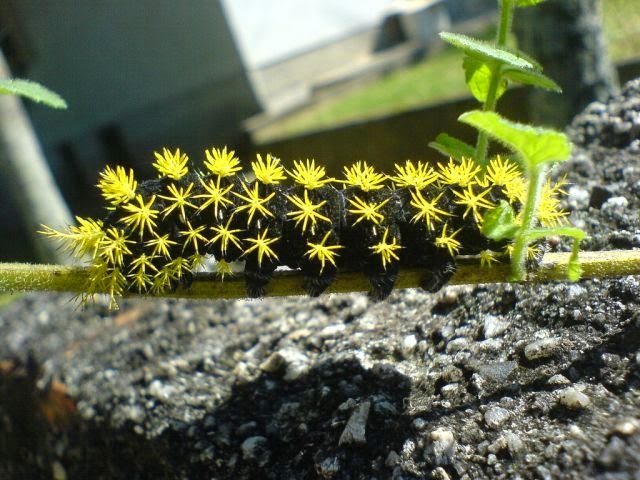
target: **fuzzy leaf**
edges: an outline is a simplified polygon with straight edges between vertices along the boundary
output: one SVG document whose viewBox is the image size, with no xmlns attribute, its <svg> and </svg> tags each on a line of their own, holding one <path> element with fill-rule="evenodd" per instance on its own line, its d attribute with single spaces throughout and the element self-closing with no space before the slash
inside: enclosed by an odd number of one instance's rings
<svg viewBox="0 0 640 480">
<path fill-rule="evenodd" d="M 465 72 L 465 80 L 471 92 L 479 102 L 485 102 L 487 97 L 491 81 L 492 71 L 489 65 L 478 58 L 466 55 L 463 64 L 463 68 Z M 502 79 L 496 93 L 496 99 L 500 98 L 506 89 L 508 83 Z"/>
<path fill-rule="evenodd" d="M 435 141 L 429 143 L 430 147 L 435 149 L 444 155 L 460 160 L 463 158 L 474 158 L 475 154 L 475 150 L 472 146 L 445 133 L 441 133 L 436 137 Z"/>
<path fill-rule="evenodd" d="M 518 69 L 537 69 L 535 65 L 523 57 L 512 52 L 505 48 L 495 46 L 487 42 L 475 39 L 464 35 L 445 32 L 441 32 L 440 36 L 442 40 L 462 50 L 467 54 L 475 57 L 487 62 L 496 61 Z"/>
<path fill-rule="evenodd" d="M 526 169 L 530 169 L 537 165 L 547 162 L 563 161 L 570 157 L 571 149 L 571 144 L 563 133 L 548 129 L 532 127 L 507 120 L 495 113 L 476 110 L 464 113 L 459 117 L 459 121 L 470 125 L 486 133 L 493 138 L 520 155 Z"/>
<path fill-rule="evenodd" d="M 483 224 L 481 230 L 486 237 L 495 241 L 500 241 L 514 238 L 520 227 L 515 221 L 515 215 L 512 208 L 504 199 L 500 204 L 486 213 L 483 218 Z"/>
<path fill-rule="evenodd" d="M 527 7 L 536 5 L 542 3 L 547 0 L 517 0 L 516 2 L 516 6 L 519 7 Z"/>
<path fill-rule="evenodd" d="M 532 70 L 523 70 L 508 68 L 503 70 L 503 75 L 510 80 L 517 83 L 531 85 L 558 93 L 562 93 L 561 87 L 551 79 L 538 71 Z"/>
<path fill-rule="evenodd" d="M 12 94 L 22 96 L 36 102 L 44 104 L 57 109 L 66 109 L 67 105 L 64 99 L 54 92 L 39 84 L 28 80 L 18 79 L 11 79 L 9 80 L 0 80 L 0 94 Z"/>
</svg>

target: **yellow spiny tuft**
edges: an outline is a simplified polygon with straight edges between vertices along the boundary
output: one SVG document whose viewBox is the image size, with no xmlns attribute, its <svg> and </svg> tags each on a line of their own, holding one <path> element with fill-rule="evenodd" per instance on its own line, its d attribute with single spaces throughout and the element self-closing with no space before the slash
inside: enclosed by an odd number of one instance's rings
<svg viewBox="0 0 640 480">
<path fill-rule="evenodd" d="M 109 310 L 115 310 L 119 308 L 115 297 L 122 295 L 127 284 L 126 278 L 119 268 L 110 266 L 106 259 L 96 259 L 92 265 L 88 268 L 87 277 L 87 281 L 84 292 L 80 295 L 82 304 L 86 304 L 88 301 L 93 299 L 96 294 L 105 293 L 109 295 Z"/>
<path fill-rule="evenodd" d="M 236 172 L 241 171 L 240 160 L 235 155 L 235 150 L 228 151 L 226 145 L 223 149 L 211 148 L 211 150 L 205 150 L 207 160 L 204 163 L 205 167 L 211 172 L 221 178 L 234 175 Z"/>
<path fill-rule="evenodd" d="M 333 178 L 326 177 L 326 172 L 324 167 L 315 165 L 315 159 L 306 159 L 305 164 L 302 161 L 294 160 L 294 167 L 292 171 L 287 171 L 294 181 L 306 189 L 316 189 L 334 181 Z"/>
<path fill-rule="evenodd" d="M 165 267 L 172 280 L 177 281 L 181 280 L 191 269 L 191 264 L 188 258 L 178 256 L 169 262 Z"/>
<path fill-rule="evenodd" d="M 259 189 L 259 184 L 255 182 L 253 190 L 251 190 L 242 182 L 242 186 L 247 196 L 235 192 L 231 192 L 242 200 L 247 203 L 236 208 L 234 213 L 238 213 L 247 210 L 248 212 L 247 228 L 250 224 L 256 211 L 264 217 L 268 216 L 273 217 L 273 213 L 268 210 L 264 205 L 275 196 L 275 192 L 273 192 L 265 198 L 260 198 Z"/>
<path fill-rule="evenodd" d="M 269 238 L 267 237 L 268 233 L 268 228 L 261 233 L 259 233 L 256 238 L 248 238 L 245 240 L 253 245 L 246 250 L 243 256 L 245 256 L 255 251 L 257 252 L 258 260 L 258 266 L 260 267 L 264 257 L 271 258 L 278 261 L 278 257 L 272 249 L 270 245 L 278 241 L 280 237 Z"/>
<path fill-rule="evenodd" d="M 454 202 L 467 207 L 463 215 L 465 219 L 470 212 L 472 212 L 475 219 L 479 224 L 482 220 L 482 215 L 480 215 L 480 209 L 482 208 L 486 209 L 495 207 L 495 205 L 484 197 L 492 190 L 486 189 L 477 195 L 474 191 L 472 184 L 468 184 L 466 189 L 462 191 L 462 193 L 454 189 L 453 192 L 459 199 Z"/>
<path fill-rule="evenodd" d="M 68 226 L 66 232 L 57 230 L 45 225 L 41 225 L 43 229 L 39 233 L 58 240 L 62 242 L 63 248 L 78 258 L 80 258 L 88 254 L 95 257 L 105 233 L 103 229 L 103 221 L 75 216 L 79 226 Z"/>
<path fill-rule="evenodd" d="M 105 200 L 115 206 L 132 200 L 136 194 L 137 182 L 134 177 L 134 173 L 131 168 L 127 174 L 126 169 L 118 165 L 114 171 L 111 167 L 107 166 L 104 171 L 100 173 L 100 179 L 97 186 Z"/>
<path fill-rule="evenodd" d="M 153 152 L 157 161 L 153 165 L 161 176 L 165 176 L 173 179 L 174 180 L 178 180 L 188 173 L 188 166 L 187 168 L 188 156 L 180 151 L 179 147 L 173 154 L 168 148 L 163 148 L 163 153 Z"/>
<path fill-rule="evenodd" d="M 118 308 L 116 297 L 122 296 L 125 287 L 127 283 L 126 278 L 119 268 L 109 268 L 104 275 L 101 282 L 104 290 L 109 296 L 109 309 L 113 310 Z"/>
<path fill-rule="evenodd" d="M 459 233 L 461 229 L 456 230 L 456 231 L 449 235 L 448 236 L 446 231 L 448 225 L 445 223 L 442 230 L 441 235 L 435 239 L 435 245 L 440 248 L 446 248 L 451 256 L 453 256 L 457 254 L 460 248 L 461 243 L 454 237 Z"/>
<path fill-rule="evenodd" d="M 418 161 L 415 166 L 411 160 L 406 160 L 405 165 L 395 164 L 396 175 L 389 178 L 392 180 L 396 187 L 413 187 L 420 191 L 438 180 L 438 174 L 428 165 L 422 162 Z"/>
<path fill-rule="evenodd" d="M 431 201 L 426 200 L 418 189 L 410 192 L 412 198 L 410 205 L 417 209 L 419 211 L 412 218 L 410 222 L 417 223 L 423 218 L 425 221 L 426 226 L 429 231 L 434 231 L 434 223 L 443 221 L 442 216 L 450 216 L 450 214 L 438 208 L 437 209 L 437 204 L 444 192 L 441 193 Z"/>
<path fill-rule="evenodd" d="M 218 218 L 219 207 L 231 206 L 234 204 L 226 197 L 233 187 L 233 183 L 224 189 L 220 187 L 220 176 L 215 183 L 212 179 L 207 182 L 203 181 L 202 178 L 199 179 L 201 184 L 207 193 L 195 196 L 194 198 L 202 198 L 206 201 L 199 207 L 199 211 L 203 211 L 212 204 L 214 207 L 214 218 Z"/>
<path fill-rule="evenodd" d="M 146 228 L 151 234 L 157 226 L 154 220 L 157 218 L 159 211 L 151 208 L 155 202 L 156 196 L 152 195 L 148 202 L 145 204 L 143 197 L 139 193 L 136 197 L 137 205 L 131 203 L 124 205 L 122 208 L 130 214 L 122 217 L 122 221 L 131 228 L 139 230 L 140 239 L 143 235 Z"/>
<path fill-rule="evenodd" d="M 530 244 L 527 248 L 527 252 L 526 254 L 527 260 L 531 261 L 535 261 L 539 257 L 542 252 L 538 244 Z M 508 243 L 504 249 L 504 253 L 510 257 L 513 255 L 514 245 L 513 243 Z"/>
<path fill-rule="evenodd" d="M 384 174 L 376 172 L 374 168 L 365 162 L 358 161 L 350 167 L 344 166 L 344 173 L 347 180 L 340 181 L 346 185 L 358 187 L 365 192 L 373 190 L 377 190 L 383 188 L 386 177 Z"/>
<path fill-rule="evenodd" d="M 471 183 L 475 183 L 477 180 L 476 176 L 481 170 L 479 166 L 470 158 L 464 158 L 459 162 L 452 158 L 451 157 L 446 165 L 442 164 L 438 165 L 438 173 L 441 183 L 448 185 L 458 185 L 464 187 Z"/>
<path fill-rule="evenodd" d="M 391 199 L 388 198 L 382 202 L 378 203 L 362 201 L 359 197 L 355 196 L 353 200 L 349 199 L 350 204 L 355 208 L 351 209 L 348 209 L 348 212 L 358 216 L 357 220 L 351 225 L 354 226 L 361 221 L 366 220 L 378 225 L 384 220 L 384 216 L 378 211 Z"/>
<path fill-rule="evenodd" d="M 313 234 L 317 221 L 322 220 L 331 223 L 330 219 L 324 216 L 317 211 L 319 209 L 328 202 L 325 201 L 315 204 L 310 201 L 308 194 L 308 190 L 305 189 L 304 194 L 304 200 L 296 195 L 286 197 L 299 209 L 286 214 L 296 221 L 296 228 L 302 221 L 302 233 L 306 232 L 307 225 L 310 220 L 311 223 L 311 230 Z"/>
<path fill-rule="evenodd" d="M 127 245 L 135 242 L 128 240 L 128 236 L 125 234 L 124 230 L 113 227 L 111 227 L 106 230 L 106 234 L 102 238 L 98 247 L 99 253 L 103 258 L 107 259 L 111 266 L 119 266 L 123 264 L 124 259 L 124 255 L 130 255 L 131 251 Z"/>
<path fill-rule="evenodd" d="M 154 294 L 161 294 L 167 290 L 171 285 L 173 281 L 177 280 L 174 276 L 172 268 L 169 264 L 165 264 L 153 277 L 151 291 Z"/>
<path fill-rule="evenodd" d="M 562 210 L 560 204 L 559 194 L 567 195 L 563 189 L 566 184 L 566 179 L 563 178 L 553 185 L 548 179 L 542 189 L 538 211 L 538 217 L 541 224 L 545 227 L 554 227 L 566 223 L 568 212 Z"/>
<path fill-rule="evenodd" d="M 320 274 L 322 272 L 327 262 L 336 267 L 335 257 L 338 256 L 336 251 L 344 247 L 340 245 L 325 245 L 332 231 L 328 231 L 324 236 L 320 243 L 307 242 L 308 249 L 304 254 L 311 260 L 315 258 L 321 263 Z"/>
<path fill-rule="evenodd" d="M 190 255 L 187 260 L 190 267 L 191 272 L 195 273 L 199 270 L 204 270 L 206 265 L 206 255 L 201 253 L 195 253 Z"/>
<path fill-rule="evenodd" d="M 185 207 L 189 207 L 195 209 L 199 208 L 197 206 L 189 201 L 194 184 L 193 183 L 189 183 L 186 189 L 182 186 L 178 187 L 174 184 L 169 185 L 167 188 L 171 196 L 161 195 L 157 196 L 167 201 L 168 205 L 164 208 L 162 212 L 165 218 L 177 208 L 180 213 L 180 218 L 184 223 L 187 218 Z"/>
<path fill-rule="evenodd" d="M 399 259 L 398 254 L 397 256 L 396 251 L 403 247 L 397 243 L 397 239 L 398 238 L 394 237 L 392 243 L 387 243 L 387 238 L 390 230 L 386 228 L 381 241 L 377 244 L 373 246 L 369 247 L 375 254 L 380 255 L 383 267 L 386 270 L 388 263 L 391 263 L 392 259 L 398 261 Z"/>
<path fill-rule="evenodd" d="M 526 199 L 527 187 L 526 180 L 522 177 L 519 176 L 514 178 L 503 186 L 502 190 L 505 195 L 510 203 L 519 203 L 524 204 Z"/>
<path fill-rule="evenodd" d="M 182 236 L 186 238 L 183 244 L 183 251 L 191 244 L 195 252 L 199 254 L 199 248 L 200 242 L 205 243 L 209 241 L 201 234 L 205 229 L 205 225 L 201 225 L 194 228 L 188 220 L 186 223 L 188 229 L 178 232 Z"/>
<path fill-rule="evenodd" d="M 166 259 L 170 259 L 171 255 L 169 249 L 173 246 L 177 245 L 177 242 L 169 239 L 169 234 L 165 234 L 161 236 L 156 235 L 155 238 L 146 242 L 144 246 L 152 247 L 152 257 L 161 256 Z"/>
<path fill-rule="evenodd" d="M 512 182 L 516 179 L 521 177 L 521 173 L 518 165 L 508 159 L 504 159 L 499 155 L 489 161 L 486 170 L 484 180 L 485 185 L 505 186 Z"/>
<path fill-rule="evenodd" d="M 499 260 L 497 258 L 497 252 L 490 250 L 486 249 L 481 251 L 479 255 L 480 259 L 480 264 L 481 268 L 491 268 L 494 263 L 499 263 Z"/>
<path fill-rule="evenodd" d="M 280 164 L 280 160 L 277 158 L 267 154 L 264 161 L 260 154 L 257 154 L 257 160 L 251 163 L 252 168 L 256 178 L 261 182 L 265 184 L 277 184 L 281 181 L 286 179 L 284 172 L 284 168 Z"/>
<path fill-rule="evenodd" d="M 240 239 L 236 234 L 243 231 L 240 229 L 231 229 L 230 226 L 232 219 L 229 219 L 225 226 L 214 226 L 209 228 L 217 234 L 208 242 L 211 244 L 215 244 L 216 242 L 220 242 L 220 249 L 223 256 L 225 256 L 230 242 L 235 245 L 238 249 L 242 250 Z"/>
<path fill-rule="evenodd" d="M 233 276 L 234 274 L 231 264 L 223 260 L 219 260 L 216 264 L 216 273 L 220 278 L 221 282 L 223 282 L 226 275 Z"/>
<path fill-rule="evenodd" d="M 157 269 L 152 262 L 154 257 L 142 253 L 131 261 L 129 271 L 127 278 L 131 279 L 131 283 L 137 288 L 139 292 L 146 291 L 153 283 L 151 274 L 148 272 L 151 270 L 157 273 Z"/>
</svg>

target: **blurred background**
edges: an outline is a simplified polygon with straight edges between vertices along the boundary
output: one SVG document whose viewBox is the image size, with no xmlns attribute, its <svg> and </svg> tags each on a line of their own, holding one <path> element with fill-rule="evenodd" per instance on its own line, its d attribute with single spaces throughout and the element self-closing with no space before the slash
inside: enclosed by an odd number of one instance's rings
<svg viewBox="0 0 640 480">
<path fill-rule="evenodd" d="M 206 147 L 229 145 L 248 163 L 256 152 L 271 152 L 290 165 L 294 159 L 314 157 L 336 175 L 344 164 L 363 159 L 383 169 L 406 158 L 436 160 L 439 155 L 426 146 L 442 130 L 472 142 L 475 134 L 455 122 L 459 113 L 479 106 L 466 92 L 460 53 L 444 46 L 437 33 L 446 30 L 493 39 L 497 0 L 97 0 L 0 0 L 0 44 L 9 75 L 38 81 L 61 95 L 68 102 L 69 110 L 52 110 L 36 104 L 21 103 L 64 203 L 74 215 L 103 216 L 95 185 L 103 166 L 117 164 L 134 168 L 141 179 L 150 176 L 154 150 L 180 147 L 199 165 Z M 563 127 L 585 104 L 612 93 L 620 83 L 640 75 L 640 2 L 636 0 L 551 0 L 542 8 L 527 9 L 511 41 L 541 60 L 547 73 L 567 89 L 563 110 L 539 109 L 535 105 L 561 105 L 561 101 L 531 100 L 529 89 L 514 88 L 503 97 L 497 108 L 512 119 Z M 10 154 L 0 146 L 0 261 L 53 261 L 50 254 L 38 252 L 33 242 L 33 230 L 14 184 L 15 171 L 6 167 Z M 13 120 L 5 114 L 0 121 L 11 128 Z M 580 49 L 594 53 L 586 63 Z M 25 175 L 29 175 L 30 164 L 24 160 Z M 40 188 L 45 203 L 48 188 Z"/>
</svg>

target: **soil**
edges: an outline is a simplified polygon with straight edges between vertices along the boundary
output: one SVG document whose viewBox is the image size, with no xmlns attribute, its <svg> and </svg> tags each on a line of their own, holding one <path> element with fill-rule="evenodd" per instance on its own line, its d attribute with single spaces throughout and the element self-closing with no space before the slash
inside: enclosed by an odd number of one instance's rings
<svg viewBox="0 0 640 480">
<path fill-rule="evenodd" d="M 448 287 L 435 295 L 414 289 L 394 292 L 388 300 L 377 303 L 360 294 L 302 298 L 225 301 L 125 300 L 118 312 L 109 312 L 102 300 L 79 311 L 69 295 L 29 294 L 0 311 L 0 479 L 45 478 L 68 479 L 205 478 L 228 479 L 325 479 L 640 478 L 640 277 L 625 278 L 530 285 L 509 284 Z M 640 248 L 640 80 L 627 85 L 620 96 L 588 108 L 568 130 L 576 145 L 572 159 L 556 171 L 570 182 L 566 204 L 572 222 L 590 234 L 585 249 Z"/>
</svg>

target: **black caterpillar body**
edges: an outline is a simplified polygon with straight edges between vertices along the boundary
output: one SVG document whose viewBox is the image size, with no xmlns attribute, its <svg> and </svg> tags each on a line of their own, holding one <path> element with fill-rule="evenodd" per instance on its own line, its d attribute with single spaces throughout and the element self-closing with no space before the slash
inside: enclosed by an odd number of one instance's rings
<svg viewBox="0 0 640 480">
<path fill-rule="evenodd" d="M 340 269 L 361 271 L 370 279 L 370 295 L 378 300 L 389 296 L 401 267 L 417 267 L 424 270 L 423 287 L 433 292 L 444 286 L 455 271 L 455 255 L 479 255 L 488 266 L 496 253 L 509 247 L 506 243 L 498 244 L 483 236 L 480 229 L 484 213 L 503 200 L 509 202 L 516 212 L 520 210 L 526 184 L 516 164 L 496 157 L 484 173 L 469 160 L 451 161 L 433 168 L 420 162 L 396 165 L 395 175 L 382 175 L 362 161 L 345 168 L 345 180 L 328 179 L 323 168 L 311 160 L 294 162 L 294 169 L 287 171 L 294 184 L 285 186 L 285 171 L 279 160 L 269 155 L 252 162 L 253 180 L 240 173 L 239 159 L 226 149 L 206 151 L 205 172 L 189 171 L 187 157 L 179 151 L 156 153 L 158 178 L 137 183 L 131 170 L 106 168 L 98 185 L 110 210 L 104 221 L 78 218 L 79 225 L 62 232 L 45 227 L 45 234 L 62 239 L 79 256 L 90 254 L 93 258 L 87 294 L 107 290 L 113 297 L 128 291 L 161 293 L 188 282 L 207 256 L 213 256 L 223 279 L 230 262 L 243 261 L 248 297 L 261 297 L 268 293 L 268 284 L 277 266 L 299 269 L 304 276 L 304 290 L 316 297 L 329 287 Z M 547 224 L 560 222 L 564 214 L 558 207 L 559 186 L 547 186 Z"/>
</svg>

